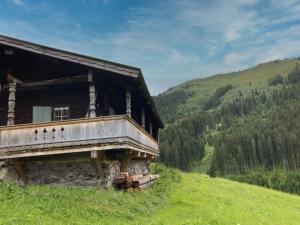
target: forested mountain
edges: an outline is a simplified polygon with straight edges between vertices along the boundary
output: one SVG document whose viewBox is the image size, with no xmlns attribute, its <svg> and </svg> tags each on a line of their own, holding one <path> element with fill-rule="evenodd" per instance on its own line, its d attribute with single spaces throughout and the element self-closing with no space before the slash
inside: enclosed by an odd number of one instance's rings
<svg viewBox="0 0 300 225">
<path fill-rule="evenodd" d="M 246 93 L 256 89 L 260 90 L 265 89 L 270 90 L 268 87 L 268 80 L 279 75 L 285 78 L 298 62 L 300 65 L 300 58 L 296 59 L 291 59 L 271 61 L 271 62 L 260 64 L 252 68 L 240 71 L 224 74 L 220 74 L 202 79 L 191 80 L 170 89 L 156 97 L 155 100 L 160 114 L 165 124 L 172 124 L 177 121 L 186 118 L 192 114 L 199 112 L 202 112 L 204 107 L 207 102 L 213 95 L 218 88 L 221 88 L 227 85 L 232 85 L 233 87 L 221 100 L 222 103 L 226 102 L 236 96 L 241 92 Z"/>
<path fill-rule="evenodd" d="M 267 176 L 258 180 L 265 186 L 270 186 L 280 189 L 287 189 L 291 192 L 300 193 L 300 175 L 294 172 L 300 171 L 300 59 L 295 59 L 269 62 L 244 71 L 216 76 L 205 79 L 191 81 L 171 89 L 155 98 L 161 114 L 166 124 L 166 128 L 161 132 L 161 155 L 160 160 L 168 165 L 180 168 L 187 171 L 192 170 L 195 164 L 201 164 L 201 160 L 205 154 L 205 146 L 209 145 L 214 147 L 211 163 L 207 171 L 210 175 L 231 177 L 249 182 L 239 175 L 251 174 L 255 171 L 259 171 L 265 174 L 285 174 L 284 181 L 291 180 L 293 186 L 291 191 L 291 185 L 276 183 L 278 176 Z M 250 182 L 257 183 L 256 179 Z M 261 179 L 268 180 L 263 182 Z"/>
</svg>

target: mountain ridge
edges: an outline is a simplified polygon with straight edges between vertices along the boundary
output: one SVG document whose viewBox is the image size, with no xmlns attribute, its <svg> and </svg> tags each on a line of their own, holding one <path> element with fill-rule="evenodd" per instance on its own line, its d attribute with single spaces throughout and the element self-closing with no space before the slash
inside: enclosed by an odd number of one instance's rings
<svg viewBox="0 0 300 225">
<path fill-rule="evenodd" d="M 201 111 L 205 103 L 213 94 L 216 89 L 228 84 L 233 85 L 234 89 L 230 91 L 226 95 L 237 96 L 240 92 L 244 93 L 256 89 L 264 89 L 268 87 L 267 80 L 279 74 L 284 77 L 294 68 L 297 63 L 300 63 L 300 58 L 289 59 L 277 60 L 259 64 L 253 67 L 244 70 L 227 73 L 220 73 L 204 78 L 190 80 L 176 86 L 170 88 L 164 92 L 154 97 L 159 112 L 165 124 L 172 123 L 182 119 L 187 116 Z M 168 116 L 168 112 L 172 112 L 172 116 Z"/>
</svg>

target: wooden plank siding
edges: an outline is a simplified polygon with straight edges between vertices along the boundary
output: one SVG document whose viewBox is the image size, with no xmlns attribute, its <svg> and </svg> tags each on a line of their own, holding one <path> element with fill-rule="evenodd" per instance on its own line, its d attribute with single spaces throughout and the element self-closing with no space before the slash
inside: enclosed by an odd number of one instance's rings
<svg viewBox="0 0 300 225">
<path fill-rule="evenodd" d="M 20 91 L 19 92 L 17 88 L 16 97 L 15 122 L 15 124 L 23 124 L 32 123 L 32 118 L 33 106 L 49 106 L 53 107 L 58 106 L 68 106 L 70 109 L 70 119 L 75 119 L 84 118 L 86 114 L 89 102 L 88 89 L 87 85 L 82 84 L 82 85 L 55 86 L 49 87 L 42 89 L 30 91 Z M 5 126 L 7 119 L 7 93 L 1 97 L 0 116 L 0 125 Z"/>
<path fill-rule="evenodd" d="M 7 124 L 8 108 L 8 94 L 6 91 L 5 93 L 1 92 L 0 95 L 0 126 L 5 126 Z"/>
<path fill-rule="evenodd" d="M 88 106 L 89 100 L 88 91 L 87 86 L 80 86 L 74 87 L 67 86 L 63 87 L 50 87 L 46 89 L 41 90 L 37 90 L 30 92 L 17 92 L 16 101 L 16 107 L 15 124 L 21 124 L 32 123 L 32 114 L 33 106 L 49 106 L 53 107 L 66 106 L 70 108 L 70 119 L 75 119 L 84 118 L 86 114 Z"/>
</svg>

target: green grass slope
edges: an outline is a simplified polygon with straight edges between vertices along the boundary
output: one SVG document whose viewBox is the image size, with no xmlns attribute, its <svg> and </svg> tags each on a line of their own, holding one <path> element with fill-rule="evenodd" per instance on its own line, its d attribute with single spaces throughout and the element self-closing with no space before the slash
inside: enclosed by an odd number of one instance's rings
<svg viewBox="0 0 300 225">
<path fill-rule="evenodd" d="M 197 225 L 206 224 L 223 224 L 272 225 L 299 224 L 300 218 L 300 197 L 287 194 L 276 191 L 217 178 L 211 178 L 207 176 L 194 173 L 189 174 L 161 167 L 157 170 L 163 175 L 154 185 L 147 189 L 137 193 L 125 193 L 121 191 L 55 187 L 33 186 L 25 188 L 21 188 L 4 183 L 0 183 L 0 224 L 58 224 L 115 224 L 143 224 L 156 225 L 161 224 L 166 225 L 193 224 Z"/>
<path fill-rule="evenodd" d="M 179 224 L 208 225 L 225 225 L 229 224 L 252 225 L 288 225 L 299 224 L 300 218 L 300 197 L 287 194 L 272 190 L 231 181 L 219 178 L 212 179 L 207 176 L 194 173 L 195 174 L 186 174 L 182 177 L 182 181 L 173 187 L 170 197 L 169 202 L 160 209 L 156 211 L 149 221 L 154 220 L 152 224 L 175 225 Z"/>
<path fill-rule="evenodd" d="M 224 100 L 228 99 L 232 99 L 232 97 L 237 95 L 240 91 L 245 92 L 257 88 L 262 89 L 267 87 L 267 80 L 279 74 L 285 76 L 293 69 L 296 63 L 300 63 L 299 59 L 288 59 L 284 60 L 281 60 L 264 63 L 245 70 L 225 74 L 221 74 L 202 79 L 191 80 L 180 85 L 172 88 L 154 98 L 161 116 L 166 123 L 170 123 L 177 120 L 199 111 L 203 109 L 204 104 L 213 94 L 216 89 L 228 84 L 232 84 L 234 88 L 224 96 Z M 169 115 L 171 111 L 173 115 Z"/>
</svg>

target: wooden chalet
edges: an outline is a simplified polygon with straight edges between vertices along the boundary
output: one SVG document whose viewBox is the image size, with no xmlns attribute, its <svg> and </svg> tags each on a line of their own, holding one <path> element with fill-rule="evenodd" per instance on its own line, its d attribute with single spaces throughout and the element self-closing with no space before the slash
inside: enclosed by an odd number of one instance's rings
<svg viewBox="0 0 300 225">
<path fill-rule="evenodd" d="M 94 185 L 101 180 L 107 186 L 112 185 L 114 177 L 121 173 L 128 173 L 133 175 L 142 174 L 147 175 L 149 162 L 160 154 L 158 142 L 159 130 L 163 125 L 145 83 L 141 69 L 137 68 L 27 42 L 0 35 L 0 159 L 2 163 L 1 167 L 6 169 L 4 176 L 22 181 L 26 183 L 81 185 Z"/>
</svg>

